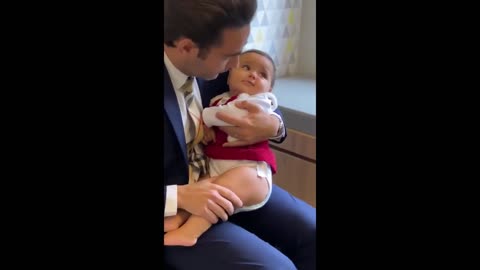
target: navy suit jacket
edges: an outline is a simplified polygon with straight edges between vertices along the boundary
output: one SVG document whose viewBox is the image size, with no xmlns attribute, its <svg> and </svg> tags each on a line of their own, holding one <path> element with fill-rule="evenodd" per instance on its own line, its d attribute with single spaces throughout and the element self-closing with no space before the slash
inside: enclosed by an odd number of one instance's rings
<svg viewBox="0 0 480 270">
<path fill-rule="evenodd" d="M 167 70 L 164 64 L 164 127 L 163 131 L 164 143 L 164 202 L 163 209 L 165 209 L 166 189 L 166 185 L 182 185 L 188 183 L 188 167 L 187 154 L 184 131 L 182 123 L 181 115 L 176 95 Z M 228 71 L 219 75 L 216 80 L 207 81 L 197 78 L 197 80 L 201 95 L 203 108 L 208 107 L 210 100 L 214 97 L 228 90 L 227 80 L 228 76 Z M 286 138 L 286 134 L 279 142 L 280 143 Z M 277 108 L 277 113 L 281 115 Z"/>
</svg>

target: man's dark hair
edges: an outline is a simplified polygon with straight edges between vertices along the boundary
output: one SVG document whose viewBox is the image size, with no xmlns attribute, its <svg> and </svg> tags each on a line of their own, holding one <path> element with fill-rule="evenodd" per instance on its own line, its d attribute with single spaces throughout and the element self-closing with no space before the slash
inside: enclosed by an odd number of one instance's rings
<svg viewBox="0 0 480 270">
<path fill-rule="evenodd" d="M 256 49 L 251 49 L 244 51 L 240 54 L 242 55 L 248 53 L 255 53 L 265 57 L 271 62 L 273 69 L 272 79 L 271 86 L 273 88 L 275 82 L 276 76 L 276 67 L 274 61 L 271 56 L 267 53 L 263 51 Z"/>
<path fill-rule="evenodd" d="M 174 41 L 182 37 L 191 39 L 200 49 L 199 58 L 205 58 L 208 53 L 209 48 L 214 45 L 221 45 L 223 30 L 227 28 L 239 28 L 250 24 L 257 9 L 257 0 L 164 0 L 164 42 L 167 46 L 174 47 Z"/>
</svg>

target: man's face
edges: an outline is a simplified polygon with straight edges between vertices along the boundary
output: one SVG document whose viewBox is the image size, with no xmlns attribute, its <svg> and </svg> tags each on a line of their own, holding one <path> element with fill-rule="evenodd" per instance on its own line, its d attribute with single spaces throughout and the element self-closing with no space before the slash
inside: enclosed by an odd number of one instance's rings
<svg viewBox="0 0 480 270">
<path fill-rule="evenodd" d="M 231 69 L 228 80 L 231 95 L 234 96 L 242 93 L 246 93 L 252 95 L 271 91 L 271 87 L 274 70 L 273 65 L 268 58 L 257 53 L 250 52 L 241 55 L 238 67 Z"/>
<path fill-rule="evenodd" d="M 219 74 L 229 70 L 231 68 L 238 66 L 239 56 L 247 40 L 250 30 L 250 26 L 248 25 L 241 28 L 231 28 L 223 30 L 223 39 L 219 46 L 212 46 L 209 50 L 205 59 L 197 58 L 193 60 L 191 65 L 192 71 L 191 73 L 198 77 L 208 80 L 215 79 Z"/>
</svg>

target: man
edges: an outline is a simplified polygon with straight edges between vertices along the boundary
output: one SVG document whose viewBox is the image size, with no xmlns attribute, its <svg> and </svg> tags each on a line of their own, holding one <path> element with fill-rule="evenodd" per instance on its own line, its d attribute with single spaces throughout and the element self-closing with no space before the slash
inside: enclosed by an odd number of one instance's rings
<svg viewBox="0 0 480 270">
<path fill-rule="evenodd" d="M 225 188 L 205 180 L 196 182 L 202 173 L 202 161 L 194 162 L 187 150 L 191 151 L 190 143 L 194 140 L 197 122 L 189 117 L 190 110 L 200 112 L 209 102 L 211 98 L 227 90 L 225 71 L 238 64 L 238 57 L 247 40 L 250 30 L 250 23 L 258 6 L 255 0 L 165 0 L 164 41 L 164 121 L 164 146 L 165 216 L 176 215 L 177 208 L 205 218 L 215 224 L 219 219 L 224 221 L 212 226 L 198 241 L 193 247 L 165 247 L 165 260 L 168 266 L 179 269 L 315 269 L 315 256 L 316 216 L 314 208 L 274 185 L 270 199 L 260 210 L 236 214 L 230 217 L 235 209 L 243 204 L 234 193 Z M 227 147 L 251 144 L 268 139 L 279 139 L 279 143 L 285 138 L 285 131 L 279 116 L 266 114 L 257 105 L 239 102 L 238 107 L 248 110 L 248 116 L 243 119 L 223 114 L 216 115 L 222 120 L 235 126 L 221 128 L 227 133 L 241 140 L 230 143 Z M 188 102 L 182 89 L 193 77 L 193 102 Z"/>
</svg>

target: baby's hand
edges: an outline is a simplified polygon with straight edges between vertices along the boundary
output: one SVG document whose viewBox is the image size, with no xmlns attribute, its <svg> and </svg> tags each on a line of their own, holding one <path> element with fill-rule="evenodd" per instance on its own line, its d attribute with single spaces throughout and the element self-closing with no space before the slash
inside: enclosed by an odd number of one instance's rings
<svg viewBox="0 0 480 270">
<path fill-rule="evenodd" d="M 210 142 L 213 141 L 215 142 L 215 130 L 214 132 L 213 128 L 210 128 L 203 124 L 204 134 L 202 141 L 203 144 L 206 145 Z"/>
</svg>

